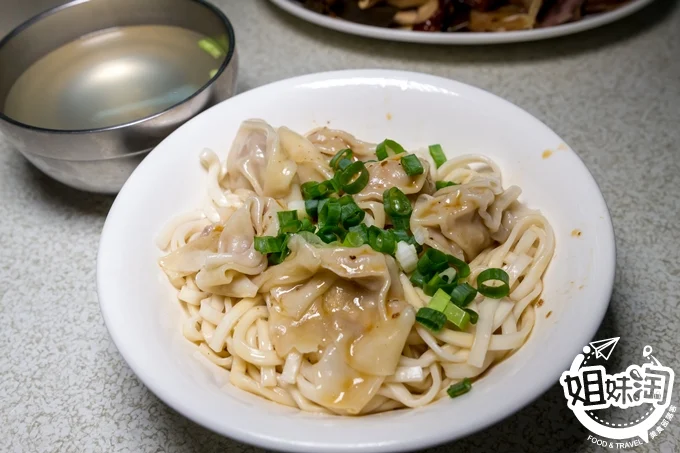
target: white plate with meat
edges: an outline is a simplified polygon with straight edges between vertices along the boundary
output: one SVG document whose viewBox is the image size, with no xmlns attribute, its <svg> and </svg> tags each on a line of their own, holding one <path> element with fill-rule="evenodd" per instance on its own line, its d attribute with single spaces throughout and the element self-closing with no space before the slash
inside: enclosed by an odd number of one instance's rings
<svg viewBox="0 0 680 453">
<path fill-rule="evenodd" d="M 572 34 L 602 26 L 635 13 L 654 0 L 270 0 L 285 11 L 311 23 L 342 32 L 378 39 L 431 44 L 475 45 L 520 42 L 542 40 Z"/>
</svg>

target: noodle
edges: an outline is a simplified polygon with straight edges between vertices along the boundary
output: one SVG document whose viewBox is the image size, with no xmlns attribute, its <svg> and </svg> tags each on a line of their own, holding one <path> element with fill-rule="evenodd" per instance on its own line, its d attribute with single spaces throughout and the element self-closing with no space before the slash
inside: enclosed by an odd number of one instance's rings
<svg viewBox="0 0 680 453">
<path fill-rule="evenodd" d="M 303 137 L 286 128 L 275 129 L 260 120 L 245 121 L 225 162 L 210 150 L 201 151 L 200 160 L 207 172 L 206 197 L 201 209 L 171 219 L 155 241 L 166 255 L 158 261 L 177 291 L 177 299 L 186 313 L 181 329 L 185 338 L 196 345 L 200 361 L 228 371 L 229 384 L 274 402 L 312 413 L 367 414 L 423 406 L 447 396 L 446 388 L 466 378 L 475 378 L 525 343 L 535 323 L 534 303 L 543 291 L 542 277 L 554 253 L 555 242 L 552 230 L 545 217 L 518 204 L 519 187 L 503 188 L 500 168 L 488 157 L 472 155 L 453 157 L 437 168 L 432 157 L 421 151 L 415 153 L 424 170 L 417 176 L 406 175 L 398 156 L 375 162 L 376 145 L 358 140 L 346 132 L 320 128 Z M 479 315 L 476 324 L 460 329 L 449 324 L 437 332 L 416 321 L 416 312 L 428 306 L 431 298 L 413 280 L 402 260 L 364 245 L 325 244 L 317 235 L 297 233 L 287 236 L 288 255 L 276 263 L 255 249 L 256 238 L 275 237 L 280 229 L 278 215 L 289 208 L 305 216 L 304 183 L 332 178 L 331 157 L 347 147 L 364 164 L 369 177 L 363 189 L 354 195 L 363 227 L 392 228 L 394 220 L 387 211 L 382 192 L 391 187 L 399 187 L 413 205 L 410 224 L 415 246 L 435 249 L 469 263 L 470 275 L 464 280 L 475 287 L 478 276 L 487 269 L 500 269 L 508 275 L 508 294 L 496 299 L 479 293 L 467 307 Z M 456 183 L 440 187 L 435 181 Z"/>
</svg>

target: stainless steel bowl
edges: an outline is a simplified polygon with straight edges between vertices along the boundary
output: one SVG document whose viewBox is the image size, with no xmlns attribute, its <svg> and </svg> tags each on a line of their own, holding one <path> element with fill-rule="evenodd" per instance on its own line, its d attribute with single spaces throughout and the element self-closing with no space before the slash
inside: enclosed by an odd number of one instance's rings
<svg viewBox="0 0 680 453">
<path fill-rule="evenodd" d="M 48 175 L 72 187 L 93 192 L 116 193 L 136 166 L 148 152 L 173 131 L 192 117 L 215 104 L 232 96 L 235 90 L 237 70 L 237 58 L 233 28 L 227 18 L 214 6 L 202 0 L 75 0 L 30 19 L 0 41 L 0 131 L 31 162 Z M 67 44 L 92 33 L 119 27 L 137 25 L 170 25 L 197 32 L 216 41 L 229 43 L 221 63 L 207 83 L 184 99 L 163 110 L 128 122 L 107 127 L 62 129 L 39 127 L 22 122 L 7 115 L 5 103 L 13 86 L 26 71 L 45 56 Z"/>
</svg>

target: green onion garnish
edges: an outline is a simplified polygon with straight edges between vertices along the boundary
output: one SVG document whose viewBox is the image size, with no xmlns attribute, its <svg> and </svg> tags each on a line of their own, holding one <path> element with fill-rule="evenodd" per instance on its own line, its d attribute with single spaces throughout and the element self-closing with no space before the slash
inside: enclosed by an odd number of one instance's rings
<svg viewBox="0 0 680 453">
<path fill-rule="evenodd" d="M 379 160 L 383 160 L 389 157 L 389 155 L 394 155 L 398 154 L 405 153 L 405 149 L 398 143 L 393 140 L 386 139 L 382 142 L 376 146 L 376 155 Z"/>
<path fill-rule="evenodd" d="M 437 168 L 438 168 L 445 163 L 447 159 L 440 144 L 429 145 L 429 152 L 433 159 Z"/>
<path fill-rule="evenodd" d="M 337 170 L 339 171 L 343 170 L 350 165 L 353 161 L 349 159 L 345 158 L 341 160 L 340 160 L 337 165 Z"/>
<path fill-rule="evenodd" d="M 478 321 L 479 317 L 478 313 L 471 309 L 466 308 L 463 310 L 469 314 L 470 318 L 470 324 L 476 324 Z"/>
<path fill-rule="evenodd" d="M 429 248 L 423 255 L 418 262 L 417 269 L 424 275 L 430 275 L 445 270 L 448 266 L 448 262 L 447 255 L 442 252 L 432 248 Z"/>
<path fill-rule="evenodd" d="M 436 291 L 426 307 L 439 311 L 443 313 L 448 305 L 450 300 L 450 296 L 444 291 L 440 289 Z"/>
<path fill-rule="evenodd" d="M 280 225 L 279 232 L 279 234 L 294 233 L 296 233 L 300 231 L 302 226 L 302 222 L 298 220 L 293 220 L 284 224 Z M 307 220 L 309 219 L 304 219 Z"/>
<path fill-rule="evenodd" d="M 452 255 L 447 255 L 448 264 L 453 267 L 457 269 L 458 277 L 462 279 L 467 278 L 470 274 L 470 268 L 468 264 Z"/>
<path fill-rule="evenodd" d="M 458 185 L 457 183 L 449 181 L 436 181 L 435 183 L 436 189 L 437 191 L 447 187 Z"/>
<path fill-rule="evenodd" d="M 369 173 L 363 162 L 359 161 L 350 164 L 335 175 L 334 180 L 345 193 L 350 194 L 356 194 L 365 188 L 369 181 Z"/>
<path fill-rule="evenodd" d="M 416 176 L 422 174 L 424 171 L 422 164 L 416 155 L 411 154 L 401 158 L 401 163 L 404 170 L 408 176 Z"/>
<path fill-rule="evenodd" d="M 219 44 L 210 38 L 206 38 L 198 41 L 198 46 L 207 53 L 211 55 L 215 59 L 219 59 L 223 57 L 224 53 Z"/>
<path fill-rule="evenodd" d="M 416 270 L 417 271 L 414 271 L 410 278 L 411 283 L 415 286 L 417 287 L 421 287 L 421 288 L 426 284 L 428 280 L 427 276 L 422 274 L 420 271 Z"/>
<path fill-rule="evenodd" d="M 331 192 L 327 185 L 323 185 L 314 181 L 310 181 L 305 183 L 301 185 L 301 192 L 304 200 L 319 199 L 328 196 Z"/>
<path fill-rule="evenodd" d="M 446 318 L 453 324 L 461 330 L 465 330 L 469 326 L 470 320 L 470 315 L 463 309 L 454 304 L 451 303 L 447 305 L 444 311 Z"/>
<path fill-rule="evenodd" d="M 447 390 L 448 395 L 452 398 L 455 398 L 464 394 L 471 390 L 472 384 L 469 378 L 464 378 L 463 380 L 457 383 L 450 386 Z"/>
<path fill-rule="evenodd" d="M 480 273 L 477 278 L 477 290 L 483 295 L 490 298 L 499 299 L 508 295 L 510 291 L 509 284 L 509 276 L 504 270 L 496 268 L 489 268 Z M 488 282 L 499 282 L 502 284 L 493 286 L 485 284 Z"/>
<path fill-rule="evenodd" d="M 407 230 L 402 228 L 398 228 L 395 226 L 391 231 L 398 243 L 399 242 L 407 242 L 405 243 L 410 244 L 413 242 L 415 242 L 415 238 L 409 234 Z"/>
<path fill-rule="evenodd" d="M 400 230 L 406 232 L 410 229 L 410 218 L 409 216 L 403 217 L 398 217 L 396 216 L 391 218 L 393 227 L 396 230 Z"/>
<path fill-rule="evenodd" d="M 312 234 L 315 230 L 315 226 L 314 225 L 309 218 L 304 218 L 301 222 L 301 223 L 299 231 L 305 231 L 312 232 Z"/>
<path fill-rule="evenodd" d="M 317 217 L 318 213 L 318 208 L 319 200 L 313 199 L 307 199 L 309 200 L 305 200 L 305 209 L 308 215 L 313 218 Z"/>
<path fill-rule="evenodd" d="M 325 245 L 325 241 L 324 243 L 317 235 L 312 232 L 303 230 L 298 233 L 298 237 L 299 236 L 305 240 L 308 244 L 318 246 Z"/>
<path fill-rule="evenodd" d="M 466 283 L 463 283 L 455 287 L 451 293 L 451 298 L 453 303 L 460 307 L 465 307 L 471 303 L 475 298 L 477 294 L 477 290 L 473 287 Z"/>
<path fill-rule="evenodd" d="M 327 225 L 338 226 L 341 218 L 341 206 L 337 198 L 329 198 L 320 201 L 318 207 L 318 223 L 321 228 Z"/>
<path fill-rule="evenodd" d="M 296 210 L 293 210 L 289 211 L 281 211 L 277 212 L 278 222 L 279 220 L 279 225 L 283 225 L 289 223 L 293 221 L 298 220 L 298 214 Z"/>
<path fill-rule="evenodd" d="M 448 268 L 439 274 L 442 279 L 448 284 L 455 283 L 457 279 L 457 272 L 455 268 Z"/>
<path fill-rule="evenodd" d="M 349 247 L 358 247 L 368 243 L 368 227 L 364 224 L 360 224 L 349 228 L 349 230 L 343 241 L 343 245 Z"/>
<path fill-rule="evenodd" d="M 279 237 L 265 236 L 259 237 L 254 237 L 254 249 L 261 253 L 265 254 L 281 252 L 282 248 L 282 241 Z"/>
<path fill-rule="evenodd" d="M 390 231 L 383 230 L 375 226 L 370 226 L 368 229 L 368 244 L 376 251 L 390 255 L 393 255 L 396 251 L 396 240 Z"/>
<path fill-rule="evenodd" d="M 409 200 L 403 192 L 398 187 L 393 187 L 383 192 L 383 203 L 385 208 L 385 212 L 392 218 L 399 217 L 407 217 L 411 215 L 412 211 L 412 207 Z"/>
<path fill-rule="evenodd" d="M 343 229 L 337 226 L 333 225 L 328 225 L 319 229 L 316 234 L 322 241 L 328 244 L 337 241 L 342 242 L 344 239 L 347 232 Z"/>
<path fill-rule="evenodd" d="M 348 203 L 341 206 L 341 222 L 344 227 L 349 228 L 361 224 L 366 214 L 352 199 L 351 203 Z"/>
<path fill-rule="evenodd" d="M 441 312 L 427 307 L 423 307 L 418 310 L 416 317 L 416 321 L 428 329 L 434 332 L 438 332 L 442 329 L 446 322 L 446 316 Z"/>
<path fill-rule="evenodd" d="M 337 170 L 339 164 L 343 159 L 347 159 L 351 161 L 353 156 L 353 152 L 348 148 L 338 151 L 330 161 L 330 166 L 333 170 Z"/>
<path fill-rule="evenodd" d="M 269 254 L 268 257 L 269 264 L 275 265 L 280 263 L 284 261 L 287 256 L 289 255 L 290 251 L 287 246 L 291 235 L 289 234 L 285 234 L 283 235 L 279 235 L 278 238 L 281 242 L 281 251 L 279 252 Z"/>
<path fill-rule="evenodd" d="M 446 292 L 450 292 L 453 288 L 454 285 L 449 282 L 444 278 L 442 276 L 443 272 L 440 274 L 436 274 L 433 276 L 431 278 L 423 288 L 424 293 L 429 296 L 434 295 L 437 291 L 442 290 Z"/>
<path fill-rule="evenodd" d="M 339 202 L 341 206 L 343 206 L 351 204 L 355 204 L 353 197 L 349 195 L 344 195 L 338 199 L 338 203 Z"/>
</svg>

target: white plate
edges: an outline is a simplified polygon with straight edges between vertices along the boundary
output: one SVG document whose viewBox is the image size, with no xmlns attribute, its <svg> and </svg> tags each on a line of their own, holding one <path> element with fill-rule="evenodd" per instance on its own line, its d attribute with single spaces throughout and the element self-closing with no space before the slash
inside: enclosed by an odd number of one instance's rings
<svg viewBox="0 0 680 453">
<path fill-rule="evenodd" d="M 624 6 L 609 12 L 588 16 L 582 20 L 557 26 L 524 31 L 502 32 L 443 33 L 429 32 L 417 32 L 364 25 L 326 16 L 306 9 L 299 3 L 293 0 L 270 0 L 275 4 L 289 13 L 314 24 L 339 31 L 362 36 L 386 40 L 434 44 L 477 45 L 533 41 L 568 35 L 595 28 L 615 21 L 631 14 L 649 4 L 654 0 L 633 0 Z"/>
<path fill-rule="evenodd" d="M 98 292 L 104 320 L 119 351 L 136 374 L 156 395 L 181 414 L 218 433 L 266 448 L 308 452 L 375 452 L 417 449 L 455 439 L 481 429 L 522 408 L 555 383 L 584 344 L 591 340 L 603 317 L 612 291 L 615 257 L 613 230 L 606 205 L 593 178 L 576 154 L 550 129 L 520 108 L 482 90 L 447 79 L 422 74 L 379 70 L 362 70 L 316 74 L 281 81 L 243 93 L 199 115 L 168 137 L 141 163 L 118 195 L 103 229 L 98 258 Z M 517 353 L 491 370 L 468 394 L 454 400 L 444 400 L 424 408 L 358 418 L 310 415 L 277 405 L 228 386 L 221 390 L 219 378 L 192 356 L 194 348 L 180 333 L 180 311 L 172 288 L 155 262 L 160 255 L 153 242 L 163 225 L 176 214 L 195 209 L 204 198 L 207 177 L 198 160 L 203 147 L 213 148 L 224 158 L 242 120 L 258 116 L 275 125 L 286 125 L 300 132 L 325 124 L 352 132 L 360 138 L 377 142 L 388 136 L 411 148 L 440 142 L 449 155 L 480 152 L 493 158 L 504 172 L 504 185 L 517 184 L 523 189 L 521 200 L 542 211 L 555 229 L 557 252 L 545 276 L 544 305 L 537 309 L 537 323 L 527 343 Z M 548 159 L 541 157 L 548 148 L 553 153 Z M 571 234 L 575 228 L 583 232 L 579 238 Z"/>
</svg>

